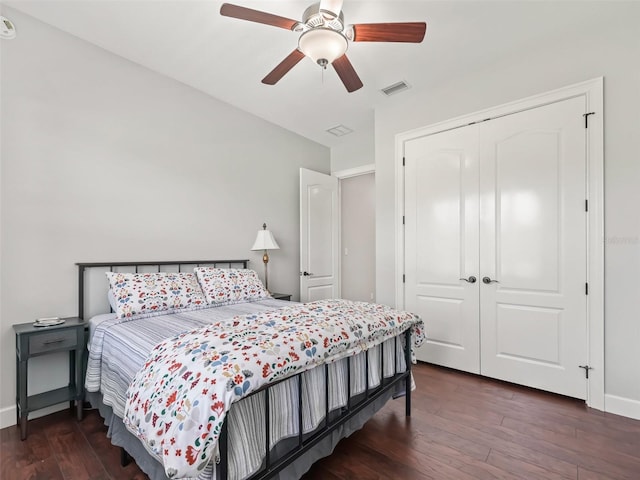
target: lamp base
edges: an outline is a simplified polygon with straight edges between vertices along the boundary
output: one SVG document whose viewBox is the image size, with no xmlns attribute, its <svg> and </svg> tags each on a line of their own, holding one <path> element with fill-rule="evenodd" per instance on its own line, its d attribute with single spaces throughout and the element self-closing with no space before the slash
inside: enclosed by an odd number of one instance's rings
<svg viewBox="0 0 640 480">
<path fill-rule="evenodd" d="M 268 266 L 269 258 L 267 250 L 265 250 L 263 255 L 263 259 L 265 275 L 265 287 L 266 291 L 270 294 L 270 292 L 268 288 Z"/>
</svg>

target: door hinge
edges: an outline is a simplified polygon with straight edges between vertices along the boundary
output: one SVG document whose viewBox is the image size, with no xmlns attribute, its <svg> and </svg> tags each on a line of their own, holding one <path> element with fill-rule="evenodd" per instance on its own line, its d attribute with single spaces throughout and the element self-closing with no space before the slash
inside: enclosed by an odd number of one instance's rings
<svg viewBox="0 0 640 480">
<path fill-rule="evenodd" d="M 585 212 L 588 212 L 588 199 L 585 199 Z"/>
<path fill-rule="evenodd" d="M 404 168 L 405 164 L 405 157 L 403 157 L 402 161 L 402 165 Z"/>
<path fill-rule="evenodd" d="M 585 119 L 585 128 L 588 128 L 588 117 L 595 114 L 595 112 L 584 113 L 583 115 Z"/>
<path fill-rule="evenodd" d="M 405 283 L 406 278 L 404 273 L 402 277 L 402 282 Z"/>
<path fill-rule="evenodd" d="M 588 295 L 589 293 L 589 288 L 588 283 L 585 283 L 585 295 Z"/>
<path fill-rule="evenodd" d="M 403 214 L 402 220 L 402 224 L 405 225 L 405 217 Z"/>
<path fill-rule="evenodd" d="M 593 368 L 587 365 L 582 365 L 578 367 L 581 368 L 585 370 L 585 378 L 588 379 L 589 377 L 589 370 L 593 369 Z"/>
</svg>

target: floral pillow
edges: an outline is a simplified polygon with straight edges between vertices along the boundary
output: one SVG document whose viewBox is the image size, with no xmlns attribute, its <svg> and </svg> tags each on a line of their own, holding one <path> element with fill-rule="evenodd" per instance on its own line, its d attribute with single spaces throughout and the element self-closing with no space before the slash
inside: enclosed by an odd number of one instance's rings
<svg viewBox="0 0 640 480">
<path fill-rule="evenodd" d="M 168 313 L 178 310 L 195 308 L 206 305 L 206 299 L 194 273 L 172 273 L 168 272 L 148 273 L 126 273 L 106 272 L 115 301 L 115 308 L 116 318 L 124 318 L 142 315 L 148 316 L 159 313 Z"/>
<path fill-rule="evenodd" d="M 205 296 L 208 303 L 217 305 L 256 300 L 270 297 L 257 275 L 255 271 L 247 269 L 222 269 L 210 267 L 198 267 L 194 269 Z"/>
</svg>

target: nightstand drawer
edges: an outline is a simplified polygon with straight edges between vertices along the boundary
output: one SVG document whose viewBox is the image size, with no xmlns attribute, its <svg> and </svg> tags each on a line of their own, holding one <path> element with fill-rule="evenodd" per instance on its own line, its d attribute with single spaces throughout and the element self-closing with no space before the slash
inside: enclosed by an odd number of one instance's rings
<svg viewBox="0 0 640 480">
<path fill-rule="evenodd" d="M 291 294 L 281 293 L 274 293 L 272 292 L 271 294 L 272 298 L 279 300 L 290 301 L 291 301 Z"/>
<path fill-rule="evenodd" d="M 63 329 L 50 332 L 29 336 L 29 352 L 31 355 L 65 348 L 66 349 L 76 346 L 77 342 L 77 333 L 76 329 Z"/>
</svg>

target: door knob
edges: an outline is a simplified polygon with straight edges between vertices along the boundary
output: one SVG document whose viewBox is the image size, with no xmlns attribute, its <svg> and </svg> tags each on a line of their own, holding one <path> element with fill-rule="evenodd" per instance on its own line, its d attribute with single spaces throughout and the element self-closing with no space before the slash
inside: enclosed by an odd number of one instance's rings
<svg viewBox="0 0 640 480">
<path fill-rule="evenodd" d="M 475 276 L 469 276 L 469 278 L 460 278 L 460 280 L 463 280 L 467 282 L 472 284 L 476 282 L 477 280 Z"/>
<path fill-rule="evenodd" d="M 306 271 L 305 271 L 301 274 L 304 276 L 312 276 L 313 274 L 314 273 L 310 273 Z"/>
<path fill-rule="evenodd" d="M 499 283 L 499 281 L 495 280 L 492 279 L 486 276 L 482 278 L 483 283 L 487 284 L 494 283 Z"/>
</svg>

